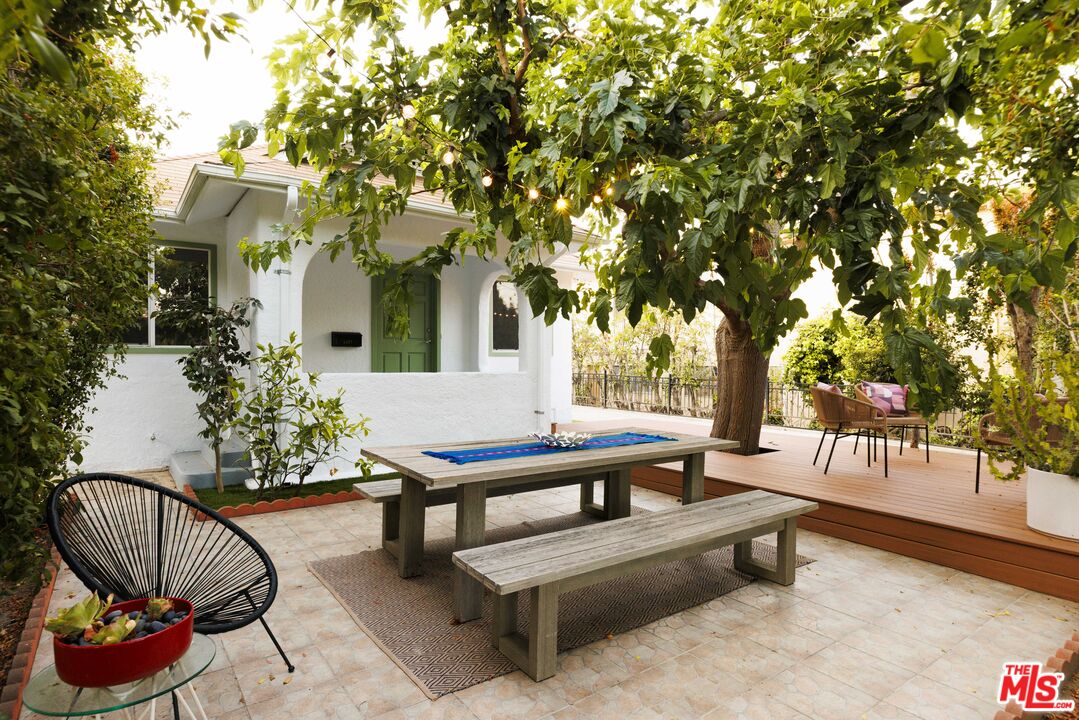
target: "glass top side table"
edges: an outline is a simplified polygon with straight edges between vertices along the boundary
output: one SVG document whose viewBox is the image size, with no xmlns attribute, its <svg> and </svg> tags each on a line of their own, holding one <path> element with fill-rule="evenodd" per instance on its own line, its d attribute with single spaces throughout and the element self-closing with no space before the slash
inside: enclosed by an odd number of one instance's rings
<svg viewBox="0 0 1079 720">
<path fill-rule="evenodd" d="M 183 657 L 173 665 L 151 676 L 135 682 L 112 687 L 96 688 L 81 688 L 67 684 L 58 678 L 54 666 L 50 666 L 33 677 L 27 686 L 23 696 L 24 707 L 41 715 L 67 717 L 92 716 L 121 710 L 125 717 L 134 717 L 128 710 L 142 703 L 150 702 L 150 718 L 154 717 L 157 697 L 187 687 L 198 715 L 180 692 L 175 693 L 177 700 L 190 717 L 206 719 L 206 715 L 196 694 L 189 684 L 209 666 L 216 654 L 216 646 L 212 639 L 195 633 L 190 647 Z"/>
</svg>

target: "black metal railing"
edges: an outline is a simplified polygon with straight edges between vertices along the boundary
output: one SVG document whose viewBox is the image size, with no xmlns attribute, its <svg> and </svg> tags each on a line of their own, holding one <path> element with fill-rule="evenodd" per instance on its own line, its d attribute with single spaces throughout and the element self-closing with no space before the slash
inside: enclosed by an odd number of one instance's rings
<svg viewBox="0 0 1079 720">
<path fill-rule="evenodd" d="M 685 380 L 670 375 L 655 377 L 605 372 L 578 372 L 573 374 L 573 403 L 579 405 L 703 418 L 712 416 L 716 400 L 716 379 L 713 375 Z M 811 398 L 806 387 L 786 384 L 768 380 L 763 422 L 769 425 L 819 430 Z M 943 444 L 972 447 L 972 438 L 965 430 L 962 411 L 954 410 L 940 414 L 933 428 L 931 441 Z"/>
</svg>

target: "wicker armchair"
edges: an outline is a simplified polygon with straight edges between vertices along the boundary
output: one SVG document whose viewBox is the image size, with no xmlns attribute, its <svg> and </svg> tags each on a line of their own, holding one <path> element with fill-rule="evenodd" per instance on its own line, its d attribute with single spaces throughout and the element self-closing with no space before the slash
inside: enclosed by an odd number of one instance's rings
<svg viewBox="0 0 1079 720">
<path fill-rule="evenodd" d="M 816 465 L 826 436 L 830 431 L 834 435 L 832 444 L 824 471 L 826 475 L 839 437 L 855 436 L 859 438 L 864 433 L 867 438 L 867 466 L 871 465 L 872 453 L 868 443 L 874 442 L 878 433 L 883 436 L 884 444 L 885 478 L 888 476 L 887 443 L 888 416 L 879 408 L 871 402 L 847 397 L 839 393 L 820 387 L 811 387 L 810 391 L 818 421 L 824 427 L 813 464 Z M 854 452 L 857 453 L 857 438 Z"/>
<path fill-rule="evenodd" d="M 886 415 L 888 428 L 898 428 L 900 433 L 899 449 L 902 456 L 905 442 L 905 432 L 908 427 L 920 429 L 924 428 L 923 440 L 926 453 L 926 461 L 929 462 L 929 428 L 928 421 L 918 413 L 909 412 L 903 415 Z M 860 383 L 854 385 L 855 396 L 862 401 L 872 403 L 871 399 L 865 394 Z"/>
<path fill-rule="evenodd" d="M 980 472 L 982 451 L 984 446 L 1007 447 L 1013 445 L 1013 439 L 1011 435 L 996 429 L 997 425 L 995 412 L 982 416 L 977 429 L 978 437 L 976 461 L 976 479 L 975 490 L 976 494 L 980 492 Z M 1056 444 L 1062 442 L 1062 434 L 1059 426 L 1050 426 L 1047 431 L 1047 439 L 1050 444 Z M 1036 429 L 1041 423 L 1036 417 L 1031 420 L 1031 430 Z M 1063 407 L 1069 402 L 1069 398 L 1060 398 L 1055 401 Z"/>
</svg>

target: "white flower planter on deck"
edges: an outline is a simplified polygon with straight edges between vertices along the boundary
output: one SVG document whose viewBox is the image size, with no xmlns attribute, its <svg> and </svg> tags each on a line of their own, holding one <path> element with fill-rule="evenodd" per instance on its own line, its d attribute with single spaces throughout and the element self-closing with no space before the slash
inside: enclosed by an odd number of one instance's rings
<svg viewBox="0 0 1079 720">
<path fill-rule="evenodd" d="M 1027 524 L 1031 529 L 1044 533 L 1068 539 L 1079 540 L 1079 477 L 1043 471 L 1028 467 L 1026 476 L 1027 488 Z"/>
</svg>

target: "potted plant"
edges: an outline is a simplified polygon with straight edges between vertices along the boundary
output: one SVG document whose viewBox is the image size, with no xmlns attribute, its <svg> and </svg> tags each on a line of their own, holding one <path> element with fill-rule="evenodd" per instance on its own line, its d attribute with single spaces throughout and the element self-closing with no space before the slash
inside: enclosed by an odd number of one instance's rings
<svg viewBox="0 0 1079 720">
<path fill-rule="evenodd" d="M 45 628 L 53 633 L 54 658 L 57 675 L 68 684 L 80 687 L 110 687 L 132 682 L 153 675 L 180 659 L 190 646 L 193 634 L 193 608 L 190 602 L 177 598 L 161 598 L 139 599 L 113 604 L 111 595 L 103 601 L 94 593 L 74 605 L 58 610 L 57 615 L 47 619 Z"/>
<path fill-rule="evenodd" d="M 1040 363 L 1042 376 L 1045 380 L 1044 392 L 1034 392 L 1035 385 L 1021 373 L 1018 382 L 1007 382 L 991 367 L 993 414 L 986 417 L 999 436 L 1008 437 L 1009 446 L 985 446 L 994 475 L 1003 480 L 1017 479 L 1026 469 L 1027 485 L 1027 525 L 1036 531 L 1079 541 L 1079 381 L 1079 364 L 1073 354 L 1056 351 L 1045 354 Z M 1010 466 L 1001 468 L 1000 461 L 1010 461 Z"/>
</svg>

